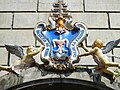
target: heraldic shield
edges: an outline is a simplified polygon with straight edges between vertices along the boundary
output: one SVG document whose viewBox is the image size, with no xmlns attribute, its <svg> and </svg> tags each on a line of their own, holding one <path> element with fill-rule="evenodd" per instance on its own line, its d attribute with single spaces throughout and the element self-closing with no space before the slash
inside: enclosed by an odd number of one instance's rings
<svg viewBox="0 0 120 90">
<path fill-rule="evenodd" d="M 38 23 L 34 31 L 35 38 L 44 46 L 44 50 L 41 53 L 40 58 L 45 65 L 48 65 L 53 67 L 59 70 L 66 70 L 67 68 L 71 68 L 74 64 L 79 62 L 79 59 L 77 57 L 79 53 L 78 49 L 78 45 L 86 38 L 87 34 L 87 29 L 85 25 L 81 23 L 74 23 L 76 24 L 72 25 L 72 16 L 68 15 L 69 14 L 64 11 L 67 11 L 66 6 L 67 8 L 66 4 L 60 2 L 55 4 L 52 6 L 56 8 L 52 11 L 56 12 L 57 11 L 59 13 L 54 13 L 50 15 L 48 19 L 49 21 L 49 25 L 46 25 L 46 24 L 42 22 Z"/>
<path fill-rule="evenodd" d="M 73 27 L 72 25 L 70 30 L 69 28 L 68 30 L 67 25 L 66 23 L 68 18 L 65 19 L 65 23 L 60 23 L 62 22 L 64 18 L 60 17 L 57 18 L 57 19 L 56 27 L 54 28 L 48 28 L 48 26 L 44 23 L 38 23 L 37 26 L 34 31 L 34 34 L 36 38 L 41 44 L 45 46 L 45 47 L 41 54 L 41 60 L 42 60 L 44 64 L 53 66 L 57 68 L 60 66 L 62 70 L 63 69 L 67 69 L 68 66 L 69 68 L 74 64 L 79 62 L 79 59 L 77 57 L 79 53 L 78 49 L 78 45 L 86 38 L 87 34 L 87 29 L 85 25 L 81 23 L 75 23 Z M 59 25 L 59 23 L 64 25 L 64 27 L 61 25 Z M 48 18 L 53 18 L 51 17 L 50 17 Z M 59 20 L 58 22 L 57 20 Z M 58 28 L 57 26 L 58 24 Z"/>
</svg>

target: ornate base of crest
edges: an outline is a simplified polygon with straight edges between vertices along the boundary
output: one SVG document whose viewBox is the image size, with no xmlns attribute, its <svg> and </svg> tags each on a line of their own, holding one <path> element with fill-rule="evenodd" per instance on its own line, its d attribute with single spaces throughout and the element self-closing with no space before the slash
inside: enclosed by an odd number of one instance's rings
<svg viewBox="0 0 120 90">
<path fill-rule="evenodd" d="M 20 71 L 21 76 L 19 77 L 11 73 L 6 72 L 6 74 L 1 76 L 0 81 L 0 90 L 5 90 L 3 89 L 12 90 L 16 90 L 14 89 L 23 90 L 33 90 L 33 87 L 36 90 L 40 90 L 38 89 L 45 90 L 55 90 L 53 89 L 62 90 L 68 89 L 70 90 L 77 89 L 88 90 L 86 89 L 94 90 L 114 90 L 112 89 L 118 90 L 120 89 L 119 85 L 120 83 L 114 82 L 111 84 L 110 85 L 110 80 L 102 76 L 103 77 L 98 78 L 100 74 L 101 73 L 96 72 L 92 72 L 92 70 L 91 69 L 83 68 L 78 69 L 74 70 L 68 70 L 64 71 L 60 70 L 52 71 L 54 70 L 49 70 L 43 69 L 45 68 L 41 66 L 39 69 L 36 67 L 32 67 L 27 69 L 19 70 L 15 71 L 18 72 Z M 120 81 L 120 78 L 116 79 Z M 103 88 L 104 86 L 104 89 Z"/>
</svg>

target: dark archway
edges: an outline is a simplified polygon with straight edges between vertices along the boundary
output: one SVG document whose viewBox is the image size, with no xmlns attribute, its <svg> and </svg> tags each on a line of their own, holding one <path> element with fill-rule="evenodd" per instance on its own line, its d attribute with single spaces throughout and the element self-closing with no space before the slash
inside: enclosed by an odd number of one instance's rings
<svg viewBox="0 0 120 90">
<path fill-rule="evenodd" d="M 41 79 L 28 82 L 18 85 L 15 86 L 8 89 L 6 90 L 114 90 L 104 85 L 88 81 L 80 80 L 76 79 L 62 78 L 49 78 L 47 79 Z"/>
</svg>

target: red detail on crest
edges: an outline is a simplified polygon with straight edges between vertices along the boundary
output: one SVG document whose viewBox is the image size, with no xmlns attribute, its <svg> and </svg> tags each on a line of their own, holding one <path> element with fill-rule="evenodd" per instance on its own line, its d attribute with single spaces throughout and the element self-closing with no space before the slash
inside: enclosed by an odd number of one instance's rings
<svg viewBox="0 0 120 90">
<path fill-rule="evenodd" d="M 60 46 L 61 46 L 65 44 L 63 40 L 59 40 L 55 42 L 57 43 L 56 44 Z"/>
</svg>

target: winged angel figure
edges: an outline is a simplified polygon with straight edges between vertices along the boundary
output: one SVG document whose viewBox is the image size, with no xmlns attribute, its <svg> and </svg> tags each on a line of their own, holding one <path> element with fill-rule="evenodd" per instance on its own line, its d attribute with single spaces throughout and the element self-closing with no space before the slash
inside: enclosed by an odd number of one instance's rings
<svg viewBox="0 0 120 90">
<path fill-rule="evenodd" d="M 5 45 L 6 49 L 12 54 L 14 54 L 20 58 L 20 60 L 21 60 L 19 65 L 17 66 L 20 66 L 22 68 L 36 66 L 38 66 L 38 63 L 36 63 L 34 58 L 32 57 L 34 56 L 38 54 L 38 53 L 44 49 L 44 48 L 42 45 L 40 48 L 36 48 L 32 46 L 30 46 L 26 49 L 26 53 L 25 54 L 22 46 L 14 45 Z"/>
<path fill-rule="evenodd" d="M 107 67 L 116 67 L 120 68 L 120 64 L 119 63 L 111 62 L 109 61 L 105 54 L 111 51 L 114 47 L 118 45 L 120 41 L 120 39 L 116 39 L 118 40 L 108 42 L 104 48 L 103 47 L 103 41 L 99 39 L 97 39 L 93 42 L 92 47 L 91 51 L 90 49 L 89 51 L 88 48 L 84 45 L 82 44 L 81 46 L 86 52 L 82 54 L 78 55 L 78 57 L 86 56 L 91 55 L 92 55 L 94 60 L 94 61 L 99 65 L 95 68 L 101 72 L 105 73 L 109 75 L 112 75 L 113 79 L 114 82 L 115 77 L 119 74 L 116 73 L 112 70 Z M 101 49 L 102 48 L 104 49 Z"/>
</svg>

